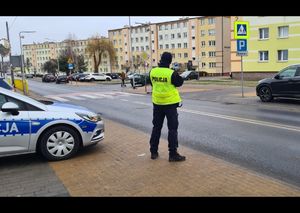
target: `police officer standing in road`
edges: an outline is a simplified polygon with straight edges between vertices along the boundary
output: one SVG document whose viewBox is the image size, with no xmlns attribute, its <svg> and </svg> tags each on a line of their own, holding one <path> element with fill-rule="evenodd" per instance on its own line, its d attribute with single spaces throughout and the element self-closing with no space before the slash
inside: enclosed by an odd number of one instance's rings
<svg viewBox="0 0 300 213">
<path fill-rule="evenodd" d="M 179 123 L 178 122 L 178 118 L 177 107 L 179 107 L 181 100 L 179 93 L 176 87 L 182 86 L 183 80 L 181 76 L 176 72 L 169 68 L 172 61 L 172 54 L 168 52 L 164 52 L 161 57 L 161 59 L 158 67 L 155 68 L 150 71 L 150 77 L 152 88 L 153 115 L 153 128 L 150 141 L 150 145 L 151 159 L 155 159 L 159 156 L 158 152 L 159 138 L 160 140 L 161 130 L 163 126 L 164 118 L 167 117 L 168 133 L 168 137 L 169 159 L 170 162 L 177 161 L 184 161 L 186 156 L 182 156 L 177 152 L 178 144 L 178 134 L 177 132 Z"/>
</svg>

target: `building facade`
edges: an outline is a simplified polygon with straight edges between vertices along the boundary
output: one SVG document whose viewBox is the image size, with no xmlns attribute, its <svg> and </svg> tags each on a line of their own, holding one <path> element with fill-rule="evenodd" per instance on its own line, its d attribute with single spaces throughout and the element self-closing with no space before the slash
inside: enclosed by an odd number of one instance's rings
<svg viewBox="0 0 300 213">
<path fill-rule="evenodd" d="M 178 64 L 185 70 L 189 61 L 197 70 L 206 72 L 210 74 L 216 74 L 221 75 L 230 72 L 230 17 L 212 16 L 204 16 L 206 17 L 188 18 L 182 18 L 178 20 L 158 23 L 147 23 L 143 25 L 130 27 L 128 26 L 119 29 L 109 30 L 109 39 L 113 42 L 114 46 L 117 51 L 117 61 L 118 66 L 116 67 L 119 71 L 125 67 L 140 60 L 139 58 L 143 58 L 143 62 L 148 69 L 152 60 L 152 66 L 157 66 L 162 53 L 166 51 L 171 52 L 173 56 L 173 64 Z M 125 43 L 129 44 L 128 51 L 124 51 Z"/>
<path fill-rule="evenodd" d="M 250 77 L 259 79 L 271 76 L 285 67 L 292 64 L 300 63 L 300 16 L 297 17 L 293 16 L 262 16 L 252 17 L 244 16 L 239 18 L 239 20 L 248 21 L 250 29 L 250 37 L 248 40 L 248 56 L 243 56 L 243 71 Z M 231 58 L 231 66 L 233 72 L 241 72 L 241 57 L 234 56 L 234 50 L 236 50 L 236 44 L 231 46 L 233 50 Z M 234 39 L 231 42 L 236 43 Z M 237 19 L 233 19 L 232 24 L 233 22 Z M 232 26 L 232 33 L 233 31 L 233 24 Z M 233 32 L 232 37 L 233 39 Z"/>
<path fill-rule="evenodd" d="M 22 46 L 23 50 L 24 58 L 25 65 L 28 59 L 29 59 L 30 64 L 29 68 L 29 72 L 33 72 L 42 73 L 44 72 L 43 67 L 44 63 L 52 59 L 57 60 L 60 55 L 66 53 L 68 50 L 68 48 L 71 48 L 73 53 L 77 55 L 83 55 L 86 63 L 88 72 L 95 72 L 93 64 L 94 63 L 92 59 L 89 55 L 87 51 L 88 40 L 80 40 L 68 41 L 67 40 L 60 42 L 46 42 L 42 43 L 26 44 Z M 99 67 L 98 72 L 106 73 L 111 71 L 109 58 L 108 54 L 103 54 L 102 61 Z"/>
</svg>

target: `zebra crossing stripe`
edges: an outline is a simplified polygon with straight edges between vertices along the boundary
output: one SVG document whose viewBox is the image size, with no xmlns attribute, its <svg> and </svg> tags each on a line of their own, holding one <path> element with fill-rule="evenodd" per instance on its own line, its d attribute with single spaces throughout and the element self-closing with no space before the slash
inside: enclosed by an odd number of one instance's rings
<svg viewBox="0 0 300 213">
<path fill-rule="evenodd" d="M 81 96 L 93 99 L 97 99 L 98 97 L 93 95 L 83 94 L 79 95 Z"/>
<path fill-rule="evenodd" d="M 47 96 L 50 98 L 61 102 L 66 102 L 70 101 L 68 100 L 67 99 L 55 96 L 50 96 L 52 97 Z"/>
<path fill-rule="evenodd" d="M 72 99 L 79 100 L 84 100 L 86 99 L 81 97 L 75 96 L 69 96 L 67 97 Z"/>
</svg>

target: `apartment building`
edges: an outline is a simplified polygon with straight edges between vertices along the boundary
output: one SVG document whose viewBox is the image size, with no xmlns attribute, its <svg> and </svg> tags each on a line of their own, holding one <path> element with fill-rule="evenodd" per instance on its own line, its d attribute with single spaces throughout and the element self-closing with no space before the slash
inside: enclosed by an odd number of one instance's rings
<svg viewBox="0 0 300 213">
<path fill-rule="evenodd" d="M 93 59 L 88 55 L 87 48 L 88 40 L 82 40 L 68 41 L 67 40 L 60 42 L 46 42 L 42 43 L 26 44 L 22 46 L 23 50 L 25 64 L 28 58 L 31 64 L 29 68 L 30 72 L 36 71 L 38 73 L 43 73 L 43 66 L 45 62 L 51 59 L 57 60 L 58 57 L 65 52 L 67 52 L 69 47 L 71 48 L 73 52 L 77 55 L 83 55 L 86 63 L 87 63 L 87 72 L 94 72 Z M 108 54 L 104 54 L 98 71 L 106 73 L 106 72 L 110 72 L 110 62 Z"/>
<path fill-rule="evenodd" d="M 198 70 L 204 71 L 210 74 L 222 74 L 230 72 L 230 17 L 208 17 L 184 18 L 177 20 L 166 22 L 156 23 L 131 27 L 128 39 L 122 38 L 122 32 L 127 32 L 128 37 L 129 28 L 128 26 L 119 29 L 109 30 L 109 38 L 118 50 L 118 69 L 125 68 L 121 66 L 136 60 L 142 53 L 146 53 L 148 57 L 146 61 L 148 65 L 152 59 L 152 66 L 157 66 L 161 55 L 164 51 L 168 51 L 172 53 L 173 57 L 173 64 L 178 63 L 184 70 L 189 62 Z M 119 47 L 118 39 L 121 43 L 129 40 L 130 36 L 131 51 L 126 53 Z M 129 57 L 125 60 L 120 58 L 124 53 Z"/>
<path fill-rule="evenodd" d="M 248 40 L 248 56 L 243 57 L 243 70 L 247 78 L 260 79 L 274 75 L 274 73 L 291 64 L 300 63 L 300 16 L 258 16 L 254 17 L 244 16 L 239 18 L 239 20 L 248 21 L 250 28 L 250 37 Z M 235 59 L 233 54 L 231 58 L 232 70 L 234 72 L 239 73 L 241 69 L 241 57 L 235 57 Z M 237 50 L 235 45 L 233 51 Z M 231 21 L 234 22 L 236 18 Z M 234 39 L 233 42 L 237 42 Z"/>
</svg>

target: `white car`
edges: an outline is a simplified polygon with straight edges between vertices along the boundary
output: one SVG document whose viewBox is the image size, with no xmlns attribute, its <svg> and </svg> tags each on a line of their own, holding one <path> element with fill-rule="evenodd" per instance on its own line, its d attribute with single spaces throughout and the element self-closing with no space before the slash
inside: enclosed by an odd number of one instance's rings
<svg viewBox="0 0 300 213">
<path fill-rule="evenodd" d="M 110 81 L 113 79 L 109 76 L 101 73 L 89 73 L 88 75 L 84 77 L 84 80 L 87 81 Z"/>
<path fill-rule="evenodd" d="M 95 144 L 104 139 L 104 124 L 101 116 L 83 107 L 57 102 L 46 101 L 40 102 L 28 97 L 6 89 L 0 88 L 0 157 L 5 156 L 14 155 L 37 152 L 41 153 L 47 160 L 61 160 L 70 158 L 82 147 Z"/>
</svg>

